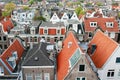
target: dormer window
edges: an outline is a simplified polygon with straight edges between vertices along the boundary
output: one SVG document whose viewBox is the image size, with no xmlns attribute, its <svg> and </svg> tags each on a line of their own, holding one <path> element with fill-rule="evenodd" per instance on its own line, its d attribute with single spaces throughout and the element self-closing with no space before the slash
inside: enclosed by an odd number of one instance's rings
<svg viewBox="0 0 120 80">
<path fill-rule="evenodd" d="M 16 61 L 18 58 L 17 51 L 15 51 L 12 53 L 12 57 L 15 57 Z"/>
<path fill-rule="evenodd" d="M 7 60 L 10 66 L 14 69 L 16 65 L 16 61 L 15 57 L 9 57 Z"/>
<path fill-rule="evenodd" d="M 97 22 L 90 22 L 90 27 L 97 27 Z"/>
<path fill-rule="evenodd" d="M 106 27 L 111 28 L 113 28 L 113 22 L 106 22 Z"/>
</svg>

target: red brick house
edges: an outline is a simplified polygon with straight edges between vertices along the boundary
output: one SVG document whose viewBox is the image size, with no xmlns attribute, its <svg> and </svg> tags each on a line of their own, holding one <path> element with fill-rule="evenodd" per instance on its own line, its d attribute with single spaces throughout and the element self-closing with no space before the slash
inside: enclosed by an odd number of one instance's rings
<svg viewBox="0 0 120 80">
<path fill-rule="evenodd" d="M 58 40 L 63 40 L 65 35 L 66 29 L 66 28 L 63 22 L 58 22 L 54 23 L 50 22 L 44 22 L 40 25 L 39 30 L 39 34 L 41 37 L 39 38 L 44 38 L 45 40 L 45 41 L 54 43 L 55 42 Z"/>
<path fill-rule="evenodd" d="M 102 30 L 103 32 L 107 33 L 108 36 L 114 39 L 116 39 L 117 38 L 116 33 L 120 32 L 119 31 L 118 26 L 118 22 L 115 20 L 116 19 L 111 17 L 107 18 L 99 17 L 101 18 L 85 18 L 84 23 L 85 33 L 86 31 L 87 37 L 88 39 L 92 37 L 93 32 L 97 30 L 98 29 Z"/>
</svg>

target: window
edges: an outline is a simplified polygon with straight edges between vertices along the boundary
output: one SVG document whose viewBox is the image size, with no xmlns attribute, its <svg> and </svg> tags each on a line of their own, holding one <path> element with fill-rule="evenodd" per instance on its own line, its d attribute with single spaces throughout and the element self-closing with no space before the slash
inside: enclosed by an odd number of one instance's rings
<svg viewBox="0 0 120 80">
<path fill-rule="evenodd" d="M 7 60 L 10 66 L 14 69 L 16 65 L 16 62 L 15 57 L 9 57 Z"/>
<path fill-rule="evenodd" d="M 50 80 L 50 76 L 49 73 L 44 73 L 44 80 Z"/>
<path fill-rule="evenodd" d="M 47 42 L 50 42 L 50 37 L 47 37 Z"/>
<path fill-rule="evenodd" d="M 6 41 L 7 40 L 6 36 L 3 36 L 3 40 Z"/>
<path fill-rule="evenodd" d="M 89 33 L 89 38 L 91 38 L 92 37 L 92 33 L 90 31 Z"/>
<path fill-rule="evenodd" d="M 61 33 L 60 29 L 57 29 L 57 34 L 61 34 Z"/>
<path fill-rule="evenodd" d="M 110 28 L 113 28 L 113 22 L 106 22 L 106 26 Z"/>
<path fill-rule="evenodd" d="M 38 38 L 36 37 L 34 37 L 34 42 L 38 42 Z"/>
<path fill-rule="evenodd" d="M 15 51 L 12 53 L 12 57 L 15 57 L 16 60 L 18 58 L 17 51 Z"/>
<path fill-rule="evenodd" d="M 97 22 L 90 22 L 90 27 L 97 27 Z"/>
<path fill-rule="evenodd" d="M 85 71 L 85 65 L 79 65 L 79 71 Z"/>
<path fill-rule="evenodd" d="M 69 61 L 70 63 L 70 67 L 73 67 L 77 61 L 78 61 L 80 57 L 80 53 L 79 49 L 77 49 L 72 56 Z"/>
<path fill-rule="evenodd" d="M 3 48 L 1 43 L 0 46 L 1 50 Z"/>
<path fill-rule="evenodd" d="M 117 57 L 116 59 L 116 63 L 120 63 L 120 57 Z"/>
<path fill-rule="evenodd" d="M 44 34 L 48 34 L 48 29 L 44 29 Z"/>
<path fill-rule="evenodd" d="M 114 77 L 114 70 L 108 70 L 107 75 L 107 77 Z"/>
<path fill-rule="evenodd" d="M 29 74 L 26 74 L 26 80 L 33 80 L 33 77 L 31 73 L 27 73 Z"/>
<path fill-rule="evenodd" d="M 5 49 L 7 49 L 7 45 L 5 43 L 4 48 Z"/>
<path fill-rule="evenodd" d="M 0 35 L 0 37 L 0 42 L 2 39 Z"/>
<path fill-rule="evenodd" d="M 0 68 L 0 75 L 4 75 L 4 69 L 1 65 Z"/>
<path fill-rule="evenodd" d="M 35 80 L 42 80 L 42 74 L 38 73 L 40 74 L 36 74 L 35 76 Z"/>
<path fill-rule="evenodd" d="M 86 78 L 84 77 L 80 77 L 76 78 L 76 80 L 86 80 Z"/>
</svg>

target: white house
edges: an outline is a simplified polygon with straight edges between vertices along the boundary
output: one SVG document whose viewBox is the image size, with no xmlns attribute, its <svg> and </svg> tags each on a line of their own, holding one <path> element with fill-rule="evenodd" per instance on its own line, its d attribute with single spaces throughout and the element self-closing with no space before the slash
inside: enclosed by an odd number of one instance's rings
<svg viewBox="0 0 120 80">
<path fill-rule="evenodd" d="M 57 14 L 55 13 L 54 13 L 50 20 L 50 22 L 55 23 L 60 21 L 60 20 Z"/>
<path fill-rule="evenodd" d="M 110 38 L 100 31 L 97 31 L 95 35 L 89 44 L 88 53 L 91 60 L 91 65 L 94 66 L 94 72 L 95 70 L 98 74 L 98 78 L 99 76 L 100 80 L 120 80 L 120 48 L 119 44 L 114 41 Z"/>
<path fill-rule="evenodd" d="M 61 22 L 66 22 L 69 18 L 66 12 L 65 12 L 61 18 Z"/>
</svg>

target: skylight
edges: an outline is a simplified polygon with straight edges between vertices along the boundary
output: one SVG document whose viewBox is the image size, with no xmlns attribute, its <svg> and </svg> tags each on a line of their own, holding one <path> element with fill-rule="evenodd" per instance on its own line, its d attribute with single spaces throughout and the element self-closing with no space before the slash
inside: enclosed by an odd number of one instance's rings
<svg viewBox="0 0 120 80">
<path fill-rule="evenodd" d="M 80 57 L 80 52 L 79 47 L 73 54 L 69 61 L 70 63 L 70 67 L 73 67 L 78 61 Z"/>
</svg>

